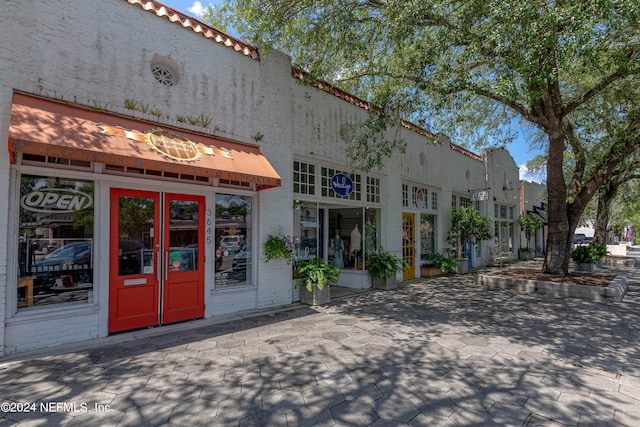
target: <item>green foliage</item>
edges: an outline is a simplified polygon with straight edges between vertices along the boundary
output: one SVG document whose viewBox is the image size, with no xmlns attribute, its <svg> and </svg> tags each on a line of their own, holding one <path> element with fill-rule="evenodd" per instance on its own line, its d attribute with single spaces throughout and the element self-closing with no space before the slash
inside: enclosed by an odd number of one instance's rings
<svg viewBox="0 0 640 427">
<path fill-rule="evenodd" d="M 590 245 L 580 245 L 571 250 L 570 255 L 571 259 L 577 264 L 591 264 L 596 262 L 600 258 L 595 256 L 593 249 Z"/>
<path fill-rule="evenodd" d="M 277 236 L 269 235 L 264 244 L 264 249 L 266 258 L 265 263 L 272 259 L 280 258 L 284 258 L 289 265 L 293 257 L 293 251 L 294 249 L 292 239 L 288 236 Z"/>
<path fill-rule="evenodd" d="M 427 255 L 427 260 L 435 267 L 441 269 L 441 271 L 446 273 L 456 271 L 457 263 L 455 259 L 451 257 L 452 255 L 450 250 L 446 250 L 443 254 L 438 253 L 432 254 Z"/>
<path fill-rule="evenodd" d="M 389 252 L 385 251 L 381 248 L 380 250 L 369 255 L 368 260 L 368 266 L 367 268 L 371 276 L 386 279 L 392 277 L 409 265 L 401 258 Z"/>
<path fill-rule="evenodd" d="M 607 247 L 605 243 L 592 243 L 588 245 L 591 249 L 591 251 L 596 260 L 600 259 L 604 257 L 610 253 L 607 251 Z"/>
<path fill-rule="evenodd" d="M 456 245 L 459 250 L 463 242 L 468 240 L 473 237 L 478 241 L 487 240 L 492 237 L 491 231 L 491 221 L 486 217 L 482 216 L 474 206 L 466 206 L 458 209 L 452 208 L 451 213 L 451 227 L 447 236 L 447 240 L 451 245 Z M 460 249 L 457 254 L 461 254 Z"/>
<path fill-rule="evenodd" d="M 313 287 L 316 286 L 321 290 L 326 286 L 332 284 L 337 285 L 340 273 L 340 271 L 337 267 L 325 263 L 323 258 L 316 257 L 309 261 L 302 262 L 300 267 L 297 272 L 299 281 L 309 292 L 313 291 Z"/>
<path fill-rule="evenodd" d="M 529 214 L 520 218 L 518 222 L 521 228 L 525 233 L 527 244 L 527 249 L 529 249 L 529 242 L 531 237 L 538 229 L 543 228 L 545 224 L 538 215 L 534 214 Z"/>
</svg>

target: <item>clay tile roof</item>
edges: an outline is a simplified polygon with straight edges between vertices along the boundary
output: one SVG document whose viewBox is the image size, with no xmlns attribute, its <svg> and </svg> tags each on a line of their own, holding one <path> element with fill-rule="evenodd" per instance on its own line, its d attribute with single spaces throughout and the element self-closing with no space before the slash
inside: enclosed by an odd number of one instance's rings
<svg viewBox="0 0 640 427">
<path fill-rule="evenodd" d="M 223 32 L 196 19 L 159 2 L 155 0 L 125 0 L 130 4 L 135 5 L 160 17 L 165 18 L 174 23 L 179 24 L 183 27 L 201 35 L 207 38 L 241 53 L 246 56 L 256 60 L 260 59 L 257 48 L 228 35 Z"/>
</svg>

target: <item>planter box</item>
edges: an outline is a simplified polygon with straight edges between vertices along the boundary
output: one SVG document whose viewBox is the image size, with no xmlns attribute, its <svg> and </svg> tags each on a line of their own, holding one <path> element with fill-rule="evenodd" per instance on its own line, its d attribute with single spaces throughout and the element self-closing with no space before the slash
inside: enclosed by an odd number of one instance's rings
<svg viewBox="0 0 640 427">
<path fill-rule="evenodd" d="M 596 264 L 594 263 L 581 263 L 575 265 L 574 271 L 579 272 L 587 272 L 592 273 L 596 271 Z"/>
<path fill-rule="evenodd" d="M 603 265 L 617 267 L 615 266 L 630 267 L 635 267 L 635 257 L 617 256 L 610 256 L 603 258 Z"/>
<path fill-rule="evenodd" d="M 623 298 L 626 294 L 629 286 L 629 281 L 627 277 L 623 275 L 617 275 L 607 287 L 588 286 L 568 283 L 547 282 L 534 280 L 512 278 L 494 275 L 479 275 L 476 279 L 476 284 L 483 286 L 491 290 L 512 289 L 518 292 L 525 293 L 541 293 L 552 297 L 561 298 L 579 298 L 597 301 L 612 301 L 621 302 Z"/>
<path fill-rule="evenodd" d="M 468 272 L 468 264 L 469 260 L 467 258 L 464 258 L 460 259 L 456 259 L 457 267 L 457 273 L 460 274 L 467 274 Z"/>
<path fill-rule="evenodd" d="M 521 260 L 529 260 L 534 259 L 535 255 L 534 251 L 533 250 L 529 251 L 525 250 L 519 250 L 518 253 L 518 258 Z"/>
<path fill-rule="evenodd" d="M 442 276 L 448 274 L 443 272 L 440 268 L 435 267 L 421 267 L 421 277 L 425 278 L 436 277 Z"/>
<path fill-rule="evenodd" d="M 314 286 L 311 292 L 305 287 L 301 285 L 300 294 L 300 301 L 303 303 L 314 306 L 319 305 L 324 305 L 330 303 L 330 286 L 326 286 L 321 290 Z"/>
<path fill-rule="evenodd" d="M 395 276 L 387 278 L 372 277 L 372 284 L 374 289 L 390 290 L 397 289 L 397 280 Z"/>
</svg>

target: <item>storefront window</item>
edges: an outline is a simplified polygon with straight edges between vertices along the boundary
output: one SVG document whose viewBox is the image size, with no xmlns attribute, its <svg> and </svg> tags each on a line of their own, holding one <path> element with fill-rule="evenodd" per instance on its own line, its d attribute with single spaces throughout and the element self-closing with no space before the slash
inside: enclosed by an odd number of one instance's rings
<svg viewBox="0 0 640 427">
<path fill-rule="evenodd" d="M 329 241 L 328 262 L 340 268 L 357 269 L 361 270 L 365 268 L 366 255 L 377 250 L 379 246 L 379 234 L 380 228 L 379 209 L 353 208 L 329 209 Z"/>
<path fill-rule="evenodd" d="M 513 233 L 512 232 L 513 228 L 512 223 L 504 221 L 495 221 L 495 231 L 498 244 L 501 252 L 512 252 L 513 248 L 512 237 Z"/>
<path fill-rule="evenodd" d="M 17 308 L 40 306 L 78 301 L 93 302 L 93 250 L 94 228 L 94 182 L 53 177 L 22 175 L 20 183 L 20 203 L 18 245 Z"/>
<path fill-rule="evenodd" d="M 223 194 L 217 194 L 216 198 L 215 243 L 216 241 L 215 280 L 216 287 L 249 284 L 251 280 L 251 253 L 252 249 L 250 240 L 252 211 L 251 210 L 252 200 L 251 196 L 246 196 Z"/>
<path fill-rule="evenodd" d="M 296 202 L 294 205 L 294 241 L 295 245 L 294 250 L 294 269 L 296 269 L 299 262 L 311 259 L 318 255 L 319 236 L 318 234 L 319 226 L 317 216 L 317 205 L 313 203 Z"/>
<path fill-rule="evenodd" d="M 427 261 L 427 256 L 432 255 L 436 253 L 436 248 L 435 246 L 436 238 L 435 234 L 436 216 L 429 214 L 421 214 L 420 217 L 420 257 L 421 261 Z"/>
</svg>

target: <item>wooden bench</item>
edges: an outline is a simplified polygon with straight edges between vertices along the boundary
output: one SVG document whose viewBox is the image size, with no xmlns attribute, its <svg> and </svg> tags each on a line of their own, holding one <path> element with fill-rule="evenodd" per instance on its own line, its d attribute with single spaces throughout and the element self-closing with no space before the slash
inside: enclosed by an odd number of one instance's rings
<svg viewBox="0 0 640 427">
<path fill-rule="evenodd" d="M 511 257 L 512 253 L 510 252 L 502 252 L 498 250 L 491 250 L 491 259 L 492 265 L 498 265 L 503 268 L 503 263 L 511 264 L 510 263 L 511 261 Z"/>
</svg>

